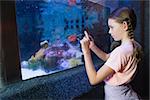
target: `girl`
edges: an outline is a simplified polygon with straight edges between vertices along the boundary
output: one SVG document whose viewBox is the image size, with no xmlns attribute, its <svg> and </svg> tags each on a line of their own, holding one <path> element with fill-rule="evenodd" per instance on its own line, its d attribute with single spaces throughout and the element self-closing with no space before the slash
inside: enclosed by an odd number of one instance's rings
<svg viewBox="0 0 150 100">
<path fill-rule="evenodd" d="M 81 43 L 82 51 L 84 55 L 85 65 L 87 74 L 91 85 L 95 85 L 103 81 L 104 79 L 105 83 L 105 88 L 104 86 L 105 92 L 105 99 L 108 100 L 139 100 L 138 96 L 131 86 L 129 85 L 135 74 L 137 69 L 137 65 L 140 59 L 141 47 L 133 38 L 133 31 L 135 30 L 136 24 L 136 16 L 133 10 L 129 8 L 125 7 L 123 7 L 117 9 L 111 13 L 108 20 L 109 32 L 115 41 L 121 41 L 121 45 L 117 47 L 109 54 L 107 54 L 98 48 L 94 43 L 93 38 L 91 41 L 91 36 L 89 36 L 87 32 L 85 32 L 85 36 L 83 38 L 80 42 Z M 91 56 L 91 49 L 101 60 L 106 61 L 104 65 L 97 71 L 95 70 L 93 62 Z"/>
</svg>

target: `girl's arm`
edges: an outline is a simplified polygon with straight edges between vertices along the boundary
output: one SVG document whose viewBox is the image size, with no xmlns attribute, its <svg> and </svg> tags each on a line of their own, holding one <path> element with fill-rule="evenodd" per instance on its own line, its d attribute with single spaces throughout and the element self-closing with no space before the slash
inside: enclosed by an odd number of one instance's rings
<svg viewBox="0 0 150 100">
<path fill-rule="evenodd" d="M 95 70 L 91 55 L 90 49 L 90 45 L 91 45 L 89 37 L 87 33 L 85 33 L 85 37 L 80 41 L 84 57 L 86 70 L 89 80 L 92 85 L 94 85 L 104 80 L 105 78 L 115 72 L 114 71 L 114 70 L 109 67 L 105 65 L 103 65 L 96 73 L 96 70 Z"/>
<path fill-rule="evenodd" d="M 87 39 L 90 40 L 89 48 L 101 59 L 104 61 L 105 61 L 109 58 L 109 54 L 106 53 L 99 48 L 95 45 L 94 40 L 91 35 L 88 35 L 90 34 L 86 32 L 88 31 L 84 31 L 84 33 Z"/>
<path fill-rule="evenodd" d="M 90 47 L 93 52 L 101 59 L 104 61 L 106 61 L 109 57 L 110 55 L 106 53 L 100 49 L 95 45 L 93 41 L 91 41 L 90 44 L 91 46 Z"/>
<path fill-rule="evenodd" d="M 94 67 L 93 61 L 92 60 L 90 51 L 86 52 L 84 52 L 84 56 L 85 64 L 86 71 L 91 85 L 95 85 L 101 82 L 108 76 L 114 73 L 114 70 L 109 67 L 105 65 L 104 65 L 96 72 L 95 68 Z"/>
</svg>

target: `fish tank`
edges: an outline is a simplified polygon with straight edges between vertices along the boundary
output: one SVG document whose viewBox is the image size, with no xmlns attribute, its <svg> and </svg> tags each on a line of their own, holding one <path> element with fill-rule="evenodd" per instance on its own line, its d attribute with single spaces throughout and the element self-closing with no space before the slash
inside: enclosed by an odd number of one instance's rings
<svg viewBox="0 0 150 100">
<path fill-rule="evenodd" d="M 85 0 L 30 0 L 32 1 L 26 0 L 16 0 L 16 14 L 17 30 L 19 46 L 21 69 L 22 80 L 24 80 L 39 76 L 48 75 L 54 73 L 63 71 L 72 68 L 82 66 L 84 65 L 83 55 L 81 49 L 80 44 L 80 40 L 84 35 L 84 30 L 88 31 L 90 35 L 94 38 L 96 45 L 101 48 L 105 51 L 109 51 L 110 42 L 110 38 L 107 32 L 108 27 L 107 26 L 107 19 L 110 12 L 110 9 L 99 4 L 95 3 Z M 94 58 L 94 54 L 93 55 Z"/>
</svg>

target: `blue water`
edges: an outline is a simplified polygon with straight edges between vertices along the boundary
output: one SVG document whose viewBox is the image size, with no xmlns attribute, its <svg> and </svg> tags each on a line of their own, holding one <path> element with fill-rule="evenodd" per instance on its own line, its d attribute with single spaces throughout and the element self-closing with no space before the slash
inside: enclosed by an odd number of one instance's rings
<svg viewBox="0 0 150 100">
<path fill-rule="evenodd" d="M 48 42 L 49 48 L 50 51 L 47 52 L 51 55 L 47 57 L 53 57 L 53 63 L 55 64 L 51 64 L 49 65 L 54 67 L 65 66 L 71 66 L 66 64 L 70 64 L 70 60 L 73 67 L 76 65 L 74 61 L 79 62 L 78 60 L 82 60 L 82 55 L 81 57 L 77 57 L 77 55 L 81 53 L 81 47 L 80 49 L 79 39 L 76 40 L 72 42 L 71 43 L 69 37 L 73 35 L 74 36 L 82 36 L 85 29 L 89 29 L 88 30 L 95 40 L 95 43 L 105 51 L 109 51 L 109 47 L 110 43 L 109 35 L 105 34 L 107 33 L 107 18 L 109 14 L 109 8 L 104 7 L 98 4 L 86 2 L 84 2 L 81 0 L 77 0 L 76 2 L 72 2 L 69 0 L 35 0 L 31 1 L 27 0 L 17 0 L 16 3 L 16 11 L 17 25 L 19 42 L 20 52 L 20 58 L 21 62 L 24 61 L 28 61 L 32 55 L 36 55 L 35 54 L 41 47 L 40 48 L 40 43 L 45 40 L 49 41 Z M 33 64 L 31 68 L 35 70 L 40 67 L 35 67 L 36 64 Z M 47 66 L 46 63 L 44 66 L 48 67 Z M 50 61 L 48 60 L 48 65 Z"/>
</svg>

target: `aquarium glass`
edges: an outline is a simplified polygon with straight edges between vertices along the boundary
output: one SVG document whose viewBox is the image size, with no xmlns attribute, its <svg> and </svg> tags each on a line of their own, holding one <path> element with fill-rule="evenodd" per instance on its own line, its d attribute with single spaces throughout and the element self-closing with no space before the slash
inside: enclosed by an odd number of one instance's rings
<svg viewBox="0 0 150 100">
<path fill-rule="evenodd" d="M 109 14 L 109 8 L 104 7 L 101 5 L 92 2 L 79 0 L 16 0 L 16 16 L 18 36 L 19 45 L 20 53 L 20 59 L 22 79 L 24 80 L 29 79 L 34 77 L 46 75 L 72 68 L 82 66 L 84 63 L 82 57 L 83 57 L 80 46 L 80 40 L 84 34 L 83 33 L 84 30 L 87 30 L 94 39 L 97 46 L 101 47 L 104 51 L 108 51 L 109 45 L 110 44 L 109 37 L 107 33 L 107 17 Z"/>
</svg>

